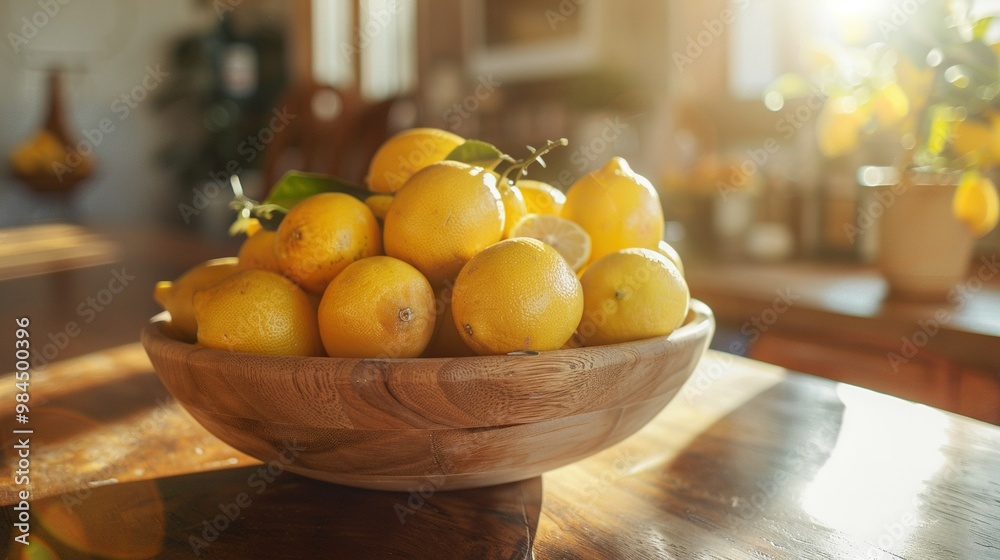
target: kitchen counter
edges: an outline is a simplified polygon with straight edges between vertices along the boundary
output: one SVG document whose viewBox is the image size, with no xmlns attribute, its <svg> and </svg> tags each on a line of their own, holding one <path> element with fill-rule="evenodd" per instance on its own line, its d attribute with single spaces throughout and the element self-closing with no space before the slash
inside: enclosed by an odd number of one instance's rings
<svg viewBox="0 0 1000 560">
<path fill-rule="evenodd" d="M 788 368 L 870 388 L 1000 425 L 1000 260 L 984 257 L 974 263 L 967 280 L 956 287 L 945 302 L 919 302 L 899 301 L 889 296 L 887 285 L 874 268 L 857 265 L 805 262 L 774 264 L 692 262 L 687 266 L 692 295 L 710 305 L 719 321 L 719 341 L 727 330 L 736 337 L 724 343 L 727 350 Z"/>
</svg>

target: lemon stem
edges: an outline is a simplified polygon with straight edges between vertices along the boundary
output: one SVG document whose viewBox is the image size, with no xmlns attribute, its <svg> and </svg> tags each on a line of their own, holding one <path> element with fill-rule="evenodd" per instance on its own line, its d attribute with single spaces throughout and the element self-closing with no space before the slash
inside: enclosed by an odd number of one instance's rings
<svg viewBox="0 0 1000 560">
<path fill-rule="evenodd" d="M 529 145 L 528 148 L 531 152 L 530 156 L 524 160 L 515 161 L 512 165 L 505 170 L 499 181 L 501 185 L 505 185 L 512 171 L 516 171 L 516 174 L 512 180 L 516 184 L 519 179 L 526 175 L 526 170 L 529 166 L 537 161 L 542 167 L 546 167 L 542 157 L 557 147 L 568 145 L 568 141 L 565 137 L 558 140 L 554 141 L 551 140 L 547 141 L 545 146 L 537 150 Z"/>
<path fill-rule="evenodd" d="M 233 200 L 229 204 L 229 208 L 237 212 L 237 218 L 229 229 L 229 235 L 235 235 L 246 230 L 252 218 L 272 219 L 276 212 L 287 214 L 289 209 L 270 203 L 264 204 L 247 197 L 244 193 L 238 176 L 232 174 L 230 181 L 234 196 Z"/>
</svg>

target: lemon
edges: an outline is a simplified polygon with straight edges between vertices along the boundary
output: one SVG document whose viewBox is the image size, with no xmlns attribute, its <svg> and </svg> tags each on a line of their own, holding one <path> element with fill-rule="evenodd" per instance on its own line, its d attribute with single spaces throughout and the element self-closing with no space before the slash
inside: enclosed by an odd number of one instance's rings
<svg viewBox="0 0 1000 560">
<path fill-rule="evenodd" d="M 667 257 L 676 267 L 683 277 L 684 275 L 684 267 L 680 256 L 674 247 L 665 241 L 661 240 L 656 249 L 659 253 Z"/>
<path fill-rule="evenodd" d="M 351 358 L 411 358 L 419 356 L 425 349 L 434 331 L 435 319 L 435 304 L 434 293 L 429 283 L 419 271 L 401 260 L 384 256 L 377 256 L 361 260 L 348 266 L 329 285 L 319 306 L 318 321 L 323 344 L 329 356 Z"/>
<path fill-rule="evenodd" d="M 909 100 L 905 93 L 898 83 L 890 83 L 873 94 L 871 101 L 872 113 L 879 126 L 884 127 L 893 126 L 908 115 L 910 107 Z"/>
<path fill-rule="evenodd" d="M 1000 200 L 995 185 L 987 178 L 976 172 L 970 172 L 964 174 L 954 196 L 952 205 L 953 213 L 959 220 L 965 223 L 976 236 L 981 237 L 993 230 L 997 225 L 1000 214 Z"/>
<path fill-rule="evenodd" d="M 992 146 L 994 135 L 993 128 L 986 123 L 975 119 L 967 119 L 954 123 L 951 135 L 951 146 L 956 155 L 963 156 L 975 154 L 978 159 L 988 155 Z"/>
<path fill-rule="evenodd" d="M 387 140 L 377 151 L 371 160 L 366 181 L 370 190 L 379 193 L 390 193 L 398 191 L 412 175 L 424 167 L 443 160 L 451 152 L 465 141 L 462 137 L 447 131 L 433 128 L 414 128 L 399 133 Z"/>
<path fill-rule="evenodd" d="M 500 240 L 504 230 L 505 210 L 493 175 L 482 168 L 452 161 L 445 161 L 430 165 L 416 173 L 396 195 L 384 222 L 385 251 L 387 255 L 403 260 L 418 269 L 436 288 L 440 288 L 444 282 L 455 278 L 465 263 L 482 250 Z"/>
<path fill-rule="evenodd" d="M 658 194 L 648 180 L 632 171 L 627 162 L 619 157 L 613 157 L 604 167 L 577 180 L 568 190 L 561 216 L 578 224 L 589 234 L 592 243 L 591 262 L 621 249 L 634 247 L 655 248 L 662 238 L 664 227 L 663 213 Z"/>
<path fill-rule="evenodd" d="M 239 262 L 238 269 L 253 269 L 268 270 L 274 272 L 280 272 L 280 268 L 275 247 L 276 232 L 264 229 L 255 218 L 247 228 L 247 238 L 242 244 L 238 254 Z"/>
<path fill-rule="evenodd" d="M 193 305 L 193 297 L 196 292 L 213 286 L 239 271 L 237 257 L 227 257 L 204 262 L 190 269 L 174 281 L 159 281 L 154 288 L 154 300 L 171 315 L 170 326 L 174 334 L 185 340 L 192 341 L 196 340 L 197 328 Z"/>
<path fill-rule="evenodd" d="M 517 187 L 521 192 L 525 202 L 527 213 L 560 215 L 566 200 L 566 196 L 563 192 L 549 184 L 534 180 L 522 179 L 517 182 Z"/>
<path fill-rule="evenodd" d="M 373 195 L 366 198 L 364 202 L 378 219 L 384 220 L 390 206 L 394 199 L 394 197 L 390 195 Z"/>
<path fill-rule="evenodd" d="M 509 184 L 505 186 L 498 186 L 498 189 L 501 194 L 501 200 L 503 204 L 505 217 L 504 221 L 505 225 L 503 237 L 506 238 L 511 237 L 511 230 L 515 224 L 523 218 L 527 213 L 525 201 L 521 192 L 517 187 Z"/>
<path fill-rule="evenodd" d="M 991 136 L 988 142 L 988 147 L 985 151 L 985 155 L 982 161 L 987 164 L 992 164 L 1000 161 L 1000 115 L 992 114 L 989 119 Z"/>
<path fill-rule="evenodd" d="M 26 175 L 39 174 L 55 174 L 53 166 L 57 162 L 68 166 L 66 160 L 68 153 L 62 141 L 49 130 L 40 130 L 29 140 L 20 144 L 11 155 L 11 163 L 15 171 Z M 83 170 L 90 167 L 90 155 L 77 154 L 81 161 L 73 168 Z"/>
<path fill-rule="evenodd" d="M 321 193 L 304 199 L 293 207 L 284 218 L 277 230 L 276 245 L 277 258 L 282 274 L 298 283 L 306 290 L 315 293 L 322 293 L 333 278 L 351 263 L 360 259 L 381 254 L 382 250 L 381 232 L 374 214 L 365 204 L 353 197 L 342 193 Z"/>
<path fill-rule="evenodd" d="M 307 293 L 288 279 L 276 273 L 262 270 L 244 270 L 210 288 L 195 293 L 193 300 L 195 315 L 198 324 L 197 341 L 207 347 L 237 352 L 285 356 L 320 356 L 322 352 L 316 310 Z"/>
<path fill-rule="evenodd" d="M 816 132 L 820 150 L 824 156 L 831 159 L 849 154 L 858 147 L 860 140 L 860 131 L 866 119 L 851 98 L 832 98 L 825 103 L 817 119 Z"/>
<path fill-rule="evenodd" d="M 574 222 L 557 216 L 545 214 L 528 214 L 517 223 L 511 230 L 511 237 L 524 237 L 536 239 L 546 243 L 556 249 L 563 257 L 574 271 L 581 270 L 589 260 L 591 252 L 591 240 L 586 231 Z"/>
<path fill-rule="evenodd" d="M 560 349 L 569 339 L 580 321 L 583 310 L 583 296 L 579 281 L 564 259 L 549 245 L 531 238 L 513 238 L 494 244 L 473 257 L 462 269 L 455 282 L 452 302 L 455 325 L 464 342 L 479 355 L 501 354 L 524 350 L 544 351 Z"/>
<path fill-rule="evenodd" d="M 588 346 L 625 342 L 670 334 L 683 323 L 688 311 L 690 297 L 687 284 L 678 270 L 666 257 L 653 250 L 639 248 L 623 250 L 606 256 L 591 264 L 580 280 L 584 296 L 584 315 L 577 331 Z"/>
<path fill-rule="evenodd" d="M 422 356 L 427 357 L 465 357 L 476 355 L 464 342 L 456 327 L 452 311 L 452 287 L 445 287 L 435 292 L 436 306 L 436 318 L 434 330 L 430 341 Z"/>
</svg>

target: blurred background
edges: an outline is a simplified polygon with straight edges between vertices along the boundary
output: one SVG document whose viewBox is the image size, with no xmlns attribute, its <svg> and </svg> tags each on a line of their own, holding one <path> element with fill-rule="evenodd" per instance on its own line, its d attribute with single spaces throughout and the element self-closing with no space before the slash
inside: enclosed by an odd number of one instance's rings
<svg viewBox="0 0 1000 560">
<path fill-rule="evenodd" d="M 531 175 L 563 190 L 617 154 L 658 188 L 667 221 L 666 238 L 682 255 L 693 294 L 711 305 L 721 323 L 714 347 L 1000 422 L 1000 279 L 996 189 L 988 182 L 1000 157 L 1000 135 L 994 129 L 1000 68 L 996 53 L 1000 32 L 986 16 L 1000 12 L 1000 1 L 861 0 L 619 0 L 229 0 L 166 2 L 111 0 L 1 1 L 0 22 L 6 44 L 0 47 L 0 255 L 4 263 L 4 313 L 34 313 L 52 334 L 53 360 L 133 339 L 142 320 L 157 310 L 149 297 L 153 281 L 172 277 L 204 258 L 234 254 L 240 243 L 225 233 L 233 218 L 229 175 L 238 174 L 248 195 L 261 199 L 285 169 L 319 170 L 361 183 L 371 154 L 394 131 L 429 125 L 487 141 L 514 155 L 562 136 L 571 142 Z M 945 187 L 928 209 L 892 219 L 924 185 Z M 100 291 L 123 262 L 137 285 L 102 303 Z M 924 233 L 887 233 L 882 221 L 915 226 Z M 918 268 L 894 273 L 886 255 Z M 956 261 L 957 272 L 927 268 L 947 260 Z M 69 320 L 87 325 L 76 335 L 65 335 Z"/>
</svg>

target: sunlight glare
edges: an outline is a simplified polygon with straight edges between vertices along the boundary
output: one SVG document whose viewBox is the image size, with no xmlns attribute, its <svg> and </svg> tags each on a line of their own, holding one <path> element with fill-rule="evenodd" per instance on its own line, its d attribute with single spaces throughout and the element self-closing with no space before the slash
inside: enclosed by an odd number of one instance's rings
<svg viewBox="0 0 1000 560">
<path fill-rule="evenodd" d="M 841 384 L 836 391 L 846 407 L 836 445 L 830 457 L 803 494 L 802 505 L 805 511 L 820 523 L 865 538 L 875 539 L 889 528 L 912 516 L 917 521 L 903 528 L 909 533 L 926 521 L 918 519 L 919 497 L 926 484 L 944 464 L 943 446 L 948 443 L 948 420 L 944 413 L 931 408 L 895 399 L 853 386 Z"/>
</svg>

